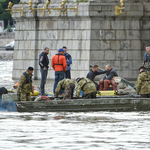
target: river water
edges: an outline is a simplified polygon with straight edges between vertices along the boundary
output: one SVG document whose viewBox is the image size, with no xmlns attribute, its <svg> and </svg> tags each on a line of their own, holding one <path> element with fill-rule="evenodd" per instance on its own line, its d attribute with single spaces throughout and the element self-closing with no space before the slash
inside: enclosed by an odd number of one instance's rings
<svg viewBox="0 0 150 150">
<path fill-rule="evenodd" d="M 24 113 L 12 112 L 0 111 L 0 150 L 25 150 L 29 149 L 34 150 L 57 150 L 61 149 L 76 150 L 150 150 L 150 112 L 84 112 L 78 113 L 62 112 L 56 113 L 58 112 L 48 113 L 43 112 L 33 113 Z M 11 89 L 15 81 L 11 80 L 12 74 L 12 61 L 0 61 L 0 87 L 3 86 Z"/>
</svg>

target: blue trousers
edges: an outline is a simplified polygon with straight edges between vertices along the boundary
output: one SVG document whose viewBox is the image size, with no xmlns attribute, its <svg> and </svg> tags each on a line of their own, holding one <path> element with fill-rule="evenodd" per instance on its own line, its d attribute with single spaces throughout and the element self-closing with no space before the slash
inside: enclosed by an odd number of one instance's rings
<svg viewBox="0 0 150 150">
<path fill-rule="evenodd" d="M 41 81 L 40 88 L 41 94 L 44 94 L 45 92 L 45 88 L 46 80 L 48 72 L 48 70 L 43 70 L 40 66 L 41 77 Z"/>
<path fill-rule="evenodd" d="M 55 94 L 55 90 L 57 86 L 58 82 L 64 79 L 64 71 L 56 71 L 55 74 L 55 81 L 53 91 L 54 95 Z M 63 90 L 61 90 L 60 93 L 61 95 L 63 92 Z"/>
</svg>

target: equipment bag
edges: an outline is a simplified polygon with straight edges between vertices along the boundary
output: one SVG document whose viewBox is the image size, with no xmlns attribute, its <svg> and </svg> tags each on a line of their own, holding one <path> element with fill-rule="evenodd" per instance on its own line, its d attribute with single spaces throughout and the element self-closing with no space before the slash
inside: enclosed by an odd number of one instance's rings
<svg viewBox="0 0 150 150">
<path fill-rule="evenodd" d="M 0 87 L 0 95 L 5 94 L 9 93 L 8 92 L 6 88 L 4 87 Z"/>
</svg>

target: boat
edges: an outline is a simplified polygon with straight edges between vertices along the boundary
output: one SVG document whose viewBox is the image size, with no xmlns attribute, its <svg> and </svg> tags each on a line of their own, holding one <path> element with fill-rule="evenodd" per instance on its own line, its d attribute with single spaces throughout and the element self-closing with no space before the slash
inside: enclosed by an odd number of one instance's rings
<svg viewBox="0 0 150 150">
<path fill-rule="evenodd" d="M 33 101 L 19 101 L 17 97 L 17 94 L 10 92 L 16 92 L 12 90 L 8 90 L 9 94 L 3 94 L 2 97 L 2 103 L 5 104 L 10 103 L 8 102 L 13 101 L 15 103 L 17 111 L 20 112 L 42 112 L 40 111 L 47 112 L 77 112 L 98 111 L 115 111 L 113 112 L 122 111 L 149 111 L 150 109 L 150 99 L 146 98 L 142 98 L 138 95 L 132 95 L 134 94 L 126 95 L 118 95 L 117 96 L 116 91 L 104 91 L 97 95 L 97 98 L 93 99 L 82 99 L 81 97 L 78 99 L 69 99 L 65 100 L 64 101 L 62 97 L 57 98 L 56 99 L 52 93 L 47 97 L 51 100 L 47 100 L 35 101 L 35 100 L 38 96 L 39 92 L 33 92 L 38 94 L 32 95 L 31 94 L 32 100 Z M 126 84 L 126 86 L 135 91 L 134 87 L 136 86 L 132 83 L 122 78 L 121 77 L 121 82 Z M 101 67 L 98 69 L 102 71 Z M 11 106 L 9 105 L 10 110 L 11 110 Z"/>
<path fill-rule="evenodd" d="M 148 98 L 142 98 L 138 95 L 122 95 L 102 96 L 98 96 L 97 98 L 93 99 L 81 99 L 83 98 L 75 99 L 63 100 L 63 98 L 62 97 L 56 98 L 52 96 L 48 96 L 49 100 L 48 101 L 44 100 L 38 101 L 33 101 L 38 97 L 36 96 L 32 96 L 32 101 L 18 101 L 17 98 L 16 94 L 11 93 L 13 94 L 9 95 L 11 94 L 2 95 L 2 103 L 8 103 L 10 102 L 10 98 L 11 96 L 11 101 L 14 101 L 18 112 L 80 112 L 99 111 L 106 111 L 121 112 L 140 111 L 150 111 L 150 99 Z M 9 96 L 9 100 L 8 98 Z"/>
</svg>

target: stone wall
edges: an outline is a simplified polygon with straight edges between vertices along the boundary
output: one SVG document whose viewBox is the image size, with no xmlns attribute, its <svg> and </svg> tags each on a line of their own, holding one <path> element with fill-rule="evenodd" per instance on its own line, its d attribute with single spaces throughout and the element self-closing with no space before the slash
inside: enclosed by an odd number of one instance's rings
<svg viewBox="0 0 150 150">
<path fill-rule="evenodd" d="M 75 13 L 71 11 L 69 14 L 71 16 L 66 16 L 63 12 L 60 18 L 57 11 L 53 11 L 51 15 L 45 12 L 45 16 L 42 15 L 41 10 L 34 15 L 30 13 L 27 9 L 28 5 L 26 4 L 20 4 L 13 7 L 18 8 L 23 6 L 25 9 L 24 17 L 21 18 L 18 12 L 13 15 L 16 21 L 15 47 L 14 56 L 13 77 L 14 79 L 19 78 L 23 71 L 31 65 L 35 68 L 34 75 L 34 79 L 40 79 L 40 69 L 38 63 L 39 54 L 40 54 L 46 46 L 50 48 L 49 60 L 50 58 L 50 67 L 48 77 L 50 79 L 54 79 L 54 72 L 51 66 L 51 60 L 52 58 L 62 46 L 67 46 L 68 51 L 71 55 L 73 60 L 73 64 L 71 66 L 72 69 L 71 74 L 72 78 L 80 77 L 81 76 L 85 76 L 89 70 L 90 54 L 90 34 L 91 22 L 90 18 L 86 16 L 81 18 L 81 16 L 75 17 Z M 39 4 L 39 7 L 42 7 L 46 4 Z M 83 13 L 82 9 L 77 12 Z M 60 3 L 58 4 L 53 4 L 59 7 Z M 75 4 L 71 5 L 70 7 L 75 7 Z M 37 19 L 36 14 L 38 17 Z"/>
<path fill-rule="evenodd" d="M 97 0 L 78 4 L 78 14 L 77 17 L 71 9 L 66 15 L 63 11 L 61 17 L 56 10 L 49 14 L 45 10 L 45 16 L 43 16 L 41 11 L 37 11 L 34 15 L 30 13 L 30 10 L 27 10 L 29 4 L 19 4 L 12 7 L 17 8 L 24 7 L 24 17 L 21 17 L 19 12 L 14 13 L 13 17 L 16 21 L 17 25 L 16 27 L 14 59 L 13 76 L 14 79 L 19 78 L 23 71 L 30 65 L 35 67 L 34 78 L 37 79 L 41 78 L 38 63 L 38 57 L 44 48 L 46 46 L 50 48 L 50 55 L 49 53 L 50 63 L 52 57 L 61 46 L 68 46 L 68 51 L 72 56 L 73 61 L 72 68 L 72 78 L 74 79 L 79 76 L 85 76 L 88 72 L 90 64 L 99 64 L 100 67 L 104 69 L 105 65 L 109 63 L 118 72 L 119 76 L 123 77 L 127 79 L 136 80 L 138 73 L 138 69 L 142 62 L 145 45 L 149 43 L 150 34 L 149 31 L 150 27 L 149 18 L 149 2 L 145 0 L 133 1 L 135 0 L 125 0 L 125 12 L 119 16 L 115 16 L 115 5 L 119 4 L 120 0 Z M 39 1 L 35 1 L 39 3 L 32 6 L 40 8 L 45 7 L 46 0 Z M 49 7 L 60 7 L 61 0 L 53 1 Z M 50 67 L 48 78 L 53 80 L 54 76 L 54 70 Z M 76 3 L 66 3 L 67 7 L 74 7 Z M 21 0 L 21 3 L 28 2 L 27 0 Z M 69 2 L 75 2 L 74 0 Z"/>
<path fill-rule="evenodd" d="M 91 32 L 91 52 L 90 63 L 93 64 L 99 64 L 100 67 L 104 69 L 105 65 L 109 64 L 116 70 L 119 75 L 119 76 L 124 77 L 124 78 L 133 80 L 137 78 L 139 65 L 140 66 L 142 64 L 141 49 L 141 42 L 140 40 L 141 36 L 140 31 L 141 33 L 140 26 L 140 20 L 138 20 L 142 17 L 143 9 L 143 8 L 141 4 L 136 4 L 132 5 L 126 4 L 125 8 L 127 12 L 119 16 L 118 17 L 114 16 L 114 4 L 108 4 L 104 3 L 106 4 L 101 4 L 98 6 L 95 4 L 91 4 L 91 8 L 93 9 L 91 13 L 96 15 L 92 19 L 93 26 Z M 134 12 L 130 11 L 134 10 Z M 100 13 L 97 12 L 100 11 Z M 105 17 L 103 16 L 106 15 Z"/>
</svg>

